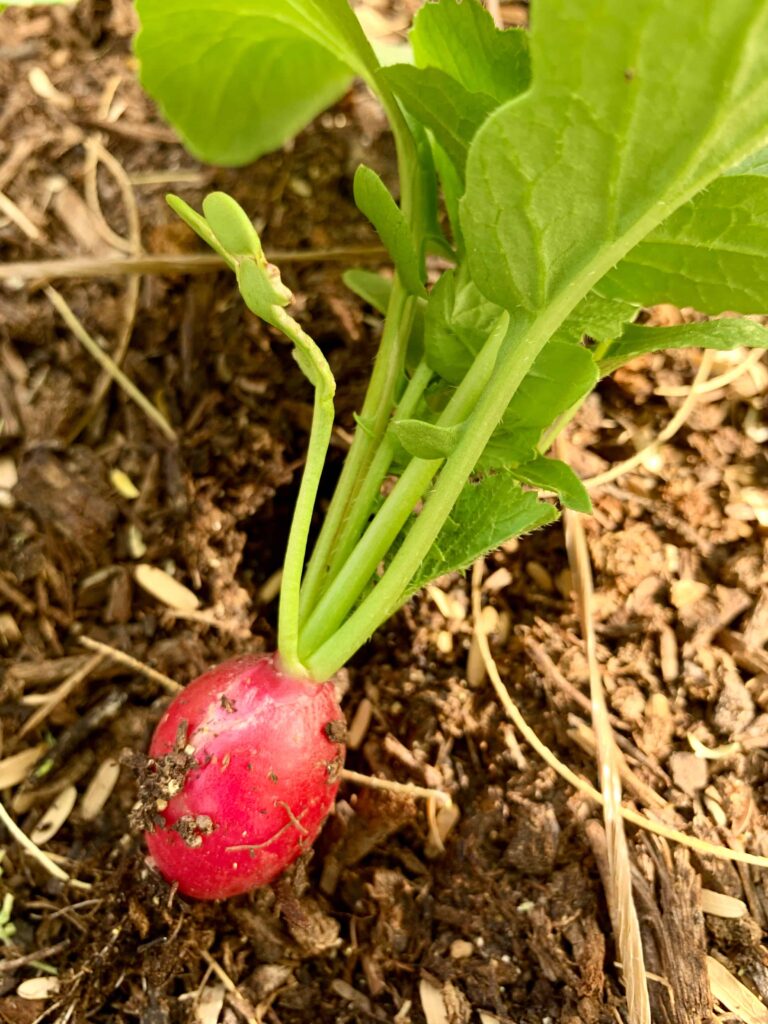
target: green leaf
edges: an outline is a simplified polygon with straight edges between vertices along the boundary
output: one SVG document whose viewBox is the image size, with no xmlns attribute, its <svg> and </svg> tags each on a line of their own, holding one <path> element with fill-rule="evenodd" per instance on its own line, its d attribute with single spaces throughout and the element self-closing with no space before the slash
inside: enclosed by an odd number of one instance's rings
<svg viewBox="0 0 768 1024">
<path fill-rule="evenodd" d="M 359 209 L 373 225 L 390 255 L 403 284 L 413 295 L 425 295 L 420 265 L 409 226 L 402 212 L 389 191 L 376 173 L 364 165 L 359 165 L 354 178 L 354 198 Z"/>
<path fill-rule="evenodd" d="M 353 71 L 373 81 L 378 62 L 346 0 L 250 0 L 246 5 L 239 0 L 136 0 L 141 27 L 135 42 L 142 82 L 195 157 L 231 167 L 242 164 L 282 145 L 348 89 Z"/>
<path fill-rule="evenodd" d="M 552 339 L 542 350 L 511 401 L 503 417 L 501 427 L 506 430 L 548 426 L 561 414 L 583 399 L 592 391 L 598 380 L 598 371 L 591 353 L 586 349 L 567 341 Z"/>
<path fill-rule="evenodd" d="M 355 268 L 345 271 L 342 275 L 342 280 L 347 287 L 383 316 L 386 312 L 392 289 L 392 281 L 375 272 Z"/>
<path fill-rule="evenodd" d="M 464 245 L 460 226 L 459 209 L 459 201 L 464 190 L 464 180 L 451 159 L 437 141 L 433 139 L 433 156 L 442 192 L 443 199 L 450 226 L 453 243 L 458 252 L 463 256 Z"/>
<path fill-rule="evenodd" d="M 742 175 L 753 174 L 768 175 L 768 145 L 751 154 L 738 164 L 727 171 L 726 175 Z"/>
<path fill-rule="evenodd" d="M 432 580 L 446 573 L 465 569 L 477 558 L 498 547 L 507 540 L 551 523 L 558 518 L 558 511 L 553 505 L 540 501 L 534 493 L 524 490 L 511 474 L 502 472 L 466 485 L 428 555 L 412 579 L 404 598 L 411 595 Z"/>
<path fill-rule="evenodd" d="M 498 102 L 503 102 L 516 96 L 528 87 L 530 79 L 530 65 L 526 32 L 517 29 L 497 30 L 491 16 L 478 0 L 441 0 L 437 2 L 424 4 L 416 15 L 410 37 L 417 66 L 442 69 L 471 92 L 487 94 Z"/>
<path fill-rule="evenodd" d="M 599 377 L 598 369 L 590 351 L 569 340 L 554 338 L 544 347 L 522 382 L 478 461 L 477 469 L 484 471 L 503 469 L 517 472 L 521 465 L 530 464 L 536 457 L 536 452 L 543 431 L 574 406 L 579 404 L 593 389 Z"/>
<path fill-rule="evenodd" d="M 668 327 L 649 327 L 638 325 L 631 325 L 625 329 L 624 333 L 609 349 L 604 359 L 600 361 L 599 368 L 602 376 L 608 374 L 631 359 L 644 353 L 670 349 L 697 347 L 726 351 L 738 348 L 768 348 L 768 329 L 753 321 L 745 319 L 728 318 L 719 320 Z"/>
<path fill-rule="evenodd" d="M 411 115 L 433 134 L 458 171 L 463 172 L 469 145 L 477 130 L 497 104 L 495 99 L 482 93 L 471 93 L 447 73 L 435 68 L 418 68 L 405 65 L 396 65 L 383 69 L 379 74 L 389 85 Z"/>
<path fill-rule="evenodd" d="M 524 307 L 536 319 L 548 312 L 538 330 L 555 329 L 602 277 L 671 214 L 738 161 L 765 142 L 768 99 L 768 5 L 760 0 L 633 0 L 585 0 L 581 4 L 541 3 L 533 11 L 530 41 L 534 83 L 528 92 L 494 111 L 473 138 L 467 163 L 467 187 L 460 212 L 473 278 L 486 296 L 506 308 Z"/>
<path fill-rule="evenodd" d="M 497 427 L 485 448 L 475 468 L 475 472 L 486 472 L 502 470 L 514 470 L 519 466 L 534 460 L 542 431 L 540 427 L 525 428 L 518 425 L 508 428 L 502 423 Z"/>
<path fill-rule="evenodd" d="M 620 335 L 626 324 L 634 320 L 640 310 L 640 304 L 616 298 L 610 298 L 593 291 L 586 295 L 564 322 L 558 334 L 579 342 L 586 336 L 597 342 L 611 341 Z"/>
<path fill-rule="evenodd" d="M 392 421 L 390 429 L 398 441 L 409 455 L 417 458 L 433 460 L 450 456 L 458 443 L 464 430 L 464 424 L 447 427 L 417 419 L 402 419 Z"/>
<path fill-rule="evenodd" d="M 491 332 L 502 310 L 485 298 L 468 275 L 466 267 L 462 266 L 456 271 L 446 270 L 430 292 L 425 317 L 425 353 L 428 365 L 449 383 L 458 385 L 461 381 Z"/>
<path fill-rule="evenodd" d="M 568 465 L 560 460 L 539 456 L 534 459 L 512 469 L 512 475 L 521 481 L 538 488 L 556 493 L 561 503 L 567 507 L 582 513 L 591 514 L 592 508 L 588 493 L 582 482 Z"/>
<path fill-rule="evenodd" d="M 251 255 L 259 259 L 263 259 L 263 252 L 259 236 L 242 207 L 230 196 L 222 192 L 214 192 L 206 196 L 202 203 L 205 219 L 222 248 L 234 257 Z"/>
<path fill-rule="evenodd" d="M 601 282 L 601 289 L 618 298 L 641 299 L 646 306 L 664 301 L 713 313 L 729 310 L 745 313 L 758 313 L 768 309 L 768 168 L 759 173 L 759 162 L 743 174 L 730 173 L 716 180 L 704 191 L 680 208 L 628 254 Z"/>
<path fill-rule="evenodd" d="M 165 198 L 170 207 L 187 225 L 194 232 L 219 255 L 227 262 L 231 269 L 235 270 L 235 261 L 222 245 L 204 217 L 178 196 L 168 193 Z"/>
</svg>

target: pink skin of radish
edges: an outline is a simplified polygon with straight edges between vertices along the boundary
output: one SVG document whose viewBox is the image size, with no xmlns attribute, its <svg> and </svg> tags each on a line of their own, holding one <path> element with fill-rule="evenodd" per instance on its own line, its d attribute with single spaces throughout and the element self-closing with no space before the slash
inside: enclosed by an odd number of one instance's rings
<svg viewBox="0 0 768 1024">
<path fill-rule="evenodd" d="M 159 722 L 150 745 L 148 771 L 168 781 L 165 798 L 152 809 L 156 827 L 145 835 L 152 860 L 167 880 L 178 885 L 179 892 L 196 899 L 221 899 L 246 892 L 272 881 L 314 842 L 335 798 L 344 757 L 344 720 L 331 683 L 319 684 L 282 673 L 274 657 L 243 656 L 213 668 L 191 683 L 174 699 Z M 168 771 L 174 764 L 182 766 L 181 774 Z"/>
</svg>

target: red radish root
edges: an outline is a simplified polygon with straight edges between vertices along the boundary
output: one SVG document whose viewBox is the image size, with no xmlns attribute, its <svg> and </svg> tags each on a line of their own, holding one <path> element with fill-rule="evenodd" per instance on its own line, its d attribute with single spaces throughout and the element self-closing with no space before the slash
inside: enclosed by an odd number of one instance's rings
<svg viewBox="0 0 768 1024">
<path fill-rule="evenodd" d="M 331 683 L 319 684 L 284 674 L 273 657 L 245 656 L 226 662 L 200 676 L 175 698 L 159 722 L 151 742 L 148 771 L 153 774 L 154 805 L 151 809 L 154 828 L 145 835 L 150 854 L 159 871 L 185 895 L 200 899 L 218 899 L 240 894 L 272 881 L 314 842 L 334 802 L 344 757 L 344 721 Z"/>
</svg>

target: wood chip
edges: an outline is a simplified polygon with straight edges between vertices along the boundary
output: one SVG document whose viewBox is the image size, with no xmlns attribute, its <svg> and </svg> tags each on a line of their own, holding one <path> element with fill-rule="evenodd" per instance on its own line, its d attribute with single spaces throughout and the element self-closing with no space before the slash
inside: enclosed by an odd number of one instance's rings
<svg viewBox="0 0 768 1024">
<path fill-rule="evenodd" d="M 702 889 L 702 909 L 704 913 L 723 918 L 738 919 L 745 916 L 748 912 L 746 904 L 738 898 L 707 889 Z"/>
<path fill-rule="evenodd" d="M 735 1014 L 743 1024 L 768 1024 L 768 1008 L 725 967 L 717 960 L 710 956 L 706 957 L 708 978 L 713 996 L 728 1010 Z"/>
<path fill-rule="evenodd" d="M 47 749 L 47 744 L 41 743 L 36 745 L 0 761 L 0 790 L 10 788 L 19 784 L 26 779 L 28 774 Z"/>
<path fill-rule="evenodd" d="M 114 488 L 120 496 L 128 500 L 135 500 L 140 496 L 140 492 L 129 476 L 123 471 L 118 468 L 113 468 L 110 473 L 110 480 Z"/>
<path fill-rule="evenodd" d="M 679 610 L 697 602 L 707 595 L 709 591 L 708 585 L 704 582 L 691 579 L 674 580 L 670 588 L 670 599 L 673 606 Z"/>
<path fill-rule="evenodd" d="M 346 747 L 351 750 L 357 750 L 362 744 L 367 734 L 371 722 L 373 711 L 373 704 L 367 697 L 362 699 L 356 710 L 348 731 Z"/>
<path fill-rule="evenodd" d="M 474 954 L 475 950 L 473 943 L 462 939 L 458 939 L 451 943 L 450 950 L 450 954 L 453 959 L 464 959 L 470 957 Z"/>
<path fill-rule="evenodd" d="M 442 990 L 430 981 L 422 978 L 419 984 L 419 994 L 423 1012 L 428 1024 L 450 1024 L 447 1010 Z"/>
<path fill-rule="evenodd" d="M 372 1005 L 368 996 L 356 989 L 344 980 L 337 978 L 332 981 L 330 985 L 331 990 L 336 994 L 356 1008 L 365 1015 L 371 1015 L 372 1011 Z"/>
<path fill-rule="evenodd" d="M 72 96 L 62 93 L 51 81 L 45 70 L 39 66 L 33 66 L 28 73 L 28 80 L 31 87 L 37 95 L 59 109 L 66 110 L 72 108 L 74 101 Z"/>
<path fill-rule="evenodd" d="M 200 601 L 194 593 L 163 570 L 157 567 L 142 562 L 134 568 L 134 577 L 137 583 L 149 594 L 171 609 L 182 611 L 196 611 L 200 605 Z"/>
<path fill-rule="evenodd" d="M 80 807 L 81 817 L 86 821 L 93 821 L 99 816 L 107 802 L 117 782 L 120 772 L 120 766 L 118 761 L 112 758 L 107 758 L 100 765 L 90 782 L 83 796 Z"/>
<path fill-rule="evenodd" d="M 452 602 L 448 594 L 435 585 L 431 585 L 427 587 L 427 593 L 434 603 L 443 617 L 448 620 L 452 619 L 453 606 Z"/>
<path fill-rule="evenodd" d="M 60 984 L 57 978 L 49 976 L 41 976 L 23 981 L 16 990 L 18 995 L 25 1000 L 45 1000 L 51 998 L 57 994 L 59 990 Z"/>
<path fill-rule="evenodd" d="M 31 832 L 29 837 L 34 844 L 38 846 L 44 845 L 54 837 L 66 821 L 74 807 L 77 797 L 77 788 L 73 785 L 68 785 L 57 796 L 43 815 L 36 827 Z"/>
<path fill-rule="evenodd" d="M 505 589 L 512 583 L 513 579 L 512 573 L 506 567 L 501 567 L 489 575 L 483 583 L 483 590 L 492 593 L 496 593 Z"/>
<path fill-rule="evenodd" d="M 217 1024 L 223 1007 L 226 991 L 224 984 L 214 984 L 204 987 L 199 997 L 194 1006 L 194 1019 L 197 1024 Z"/>
<path fill-rule="evenodd" d="M 15 461 L 10 457 L 0 458 L 0 489 L 11 491 L 18 481 L 18 471 Z"/>
</svg>

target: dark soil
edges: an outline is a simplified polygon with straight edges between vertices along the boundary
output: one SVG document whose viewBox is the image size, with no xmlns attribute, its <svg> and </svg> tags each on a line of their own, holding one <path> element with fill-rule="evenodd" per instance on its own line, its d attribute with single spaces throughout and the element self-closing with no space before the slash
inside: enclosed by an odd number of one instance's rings
<svg viewBox="0 0 768 1024">
<path fill-rule="evenodd" d="M 227 273 L 141 276 L 134 310 L 128 276 L 51 279 L 88 330 L 112 351 L 129 333 L 125 372 L 166 416 L 179 437 L 173 444 L 114 385 L 99 397 L 100 371 L 54 311 L 39 281 L 0 280 L 0 782 L 4 806 L 30 835 L 58 797 L 70 800 L 54 837 L 40 844 L 81 887 L 55 879 L 2 831 L 0 1022 L 273 1022 L 616 1022 L 627 1012 L 603 887 L 599 812 L 517 741 L 471 651 L 468 581 L 452 576 L 411 602 L 349 665 L 344 707 L 349 723 L 369 719 L 346 763 L 357 771 L 446 789 L 459 811 L 453 822 L 410 799 L 346 785 L 312 858 L 271 889 L 215 905 L 181 899 L 146 864 L 142 839 L 128 824 L 138 795 L 134 767 L 169 697 L 159 680 L 85 650 L 81 637 L 101 640 L 182 684 L 229 655 L 274 648 L 274 576 L 279 568 L 311 416 L 311 394 L 283 341 L 244 311 Z M 599 650 L 615 728 L 638 786 L 627 800 L 694 835 L 768 855 L 765 784 L 768 775 L 768 484 L 765 364 L 697 402 L 681 432 L 646 466 L 597 491 L 588 531 L 596 577 Z M 350 198 L 352 174 L 362 158 L 392 180 L 392 149 L 381 115 L 363 91 L 355 91 L 284 150 L 236 172 L 202 167 L 186 155 L 138 87 L 130 54 L 131 8 L 85 0 L 75 8 L 4 12 L 0 37 L 0 187 L 22 216 L 0 212 L 2 262 L 114 256 L 130 249 L 130 213 L 120 187 L 120 169 L 131 180 L 144 253 L 194 254 L 198 246 L 162 201 L 169 187 L 195 205 L 213 187 L 228 190 L 257 218 L 267 248 L 314 253 L 311 259 L 282 265 L 299 313 L 327 354 L 339 384 L 338 419 L 324 499 L 330 494 L 360 403 L 381 323 L 340 282 L 345 263 L 324 259 L 323 249 L 377 244 Z M 703 954 L 716 958 L 763 1000 L 768 1000 L 767 875 L 674 848 L 633 830 L 629 837 L 656 1022 L 713 1020 Z M 588 736 L 587 673 L 561 528 L 556 525 L 490 557 L 486 598 L 500 612 L 494 650 L 503 679 L 541 739 L 577 772 L 596 777 Z M 691 384 L 700 356 L 683 353 L 641 359 L 600 387 L 569 434 L 570 457 L 584 477 L 628 456 L 658 433 L 682 400 L 657 396 L 654 389 Z M 197 594 L 201 610 L 176 615 L 135 582 L 138 563 L 159 567 Z M 702 888 L 743 900 L 740 918 L 702 914 Z M 94 817 L 92 779 L 120 761 L 118 782 Z M 373 22 L 402 28 L 407 8 L 371 3 Z M 59 990 L 31 999 L 23 981 L 53 977 Z M 713 760 L 694 757 L 688 734 L 719 753 Z M 99 145 L 118 162 L 88 169 Z M 61 684 L 85 668 L 49 709 L 40 709 Z M 693 315 L 657 308 L 655 319 Z"/>
</svg>

